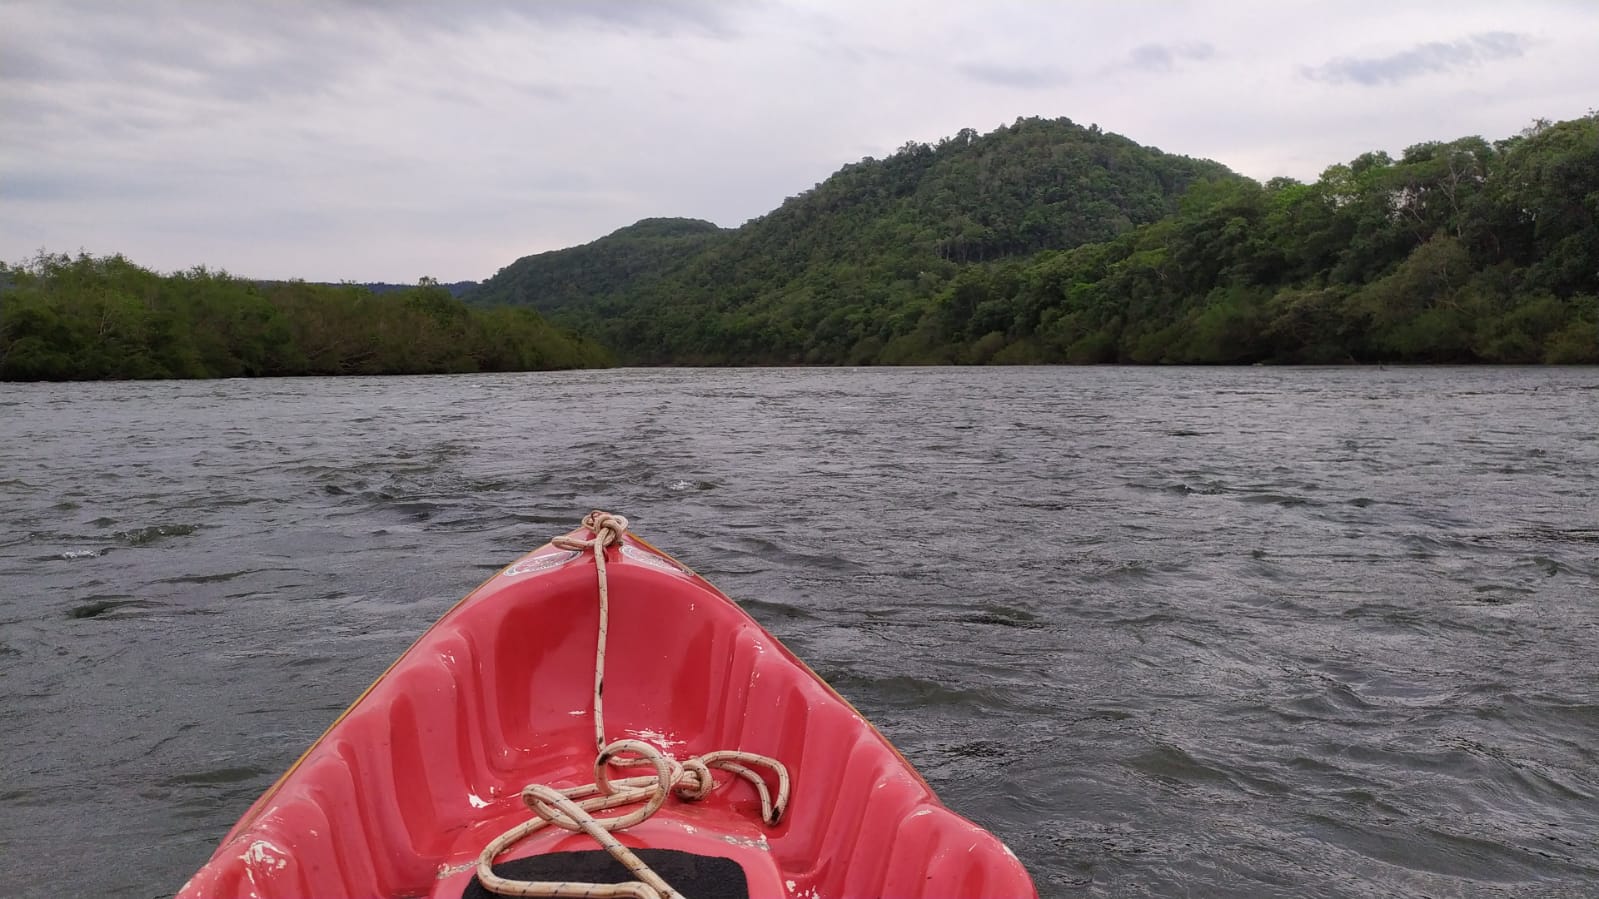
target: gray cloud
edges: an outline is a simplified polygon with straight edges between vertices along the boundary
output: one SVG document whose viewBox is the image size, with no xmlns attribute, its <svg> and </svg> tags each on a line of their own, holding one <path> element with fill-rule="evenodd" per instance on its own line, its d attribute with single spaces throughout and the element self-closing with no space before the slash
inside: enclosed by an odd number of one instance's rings
<svg viewBox="0 0 1599 899">
<path fill-rule="evenodd" d="M 1468 67 L 1491 61 L 1521 57 L 1532 42 L 1528 36 L 1501 31 L 1476 34 L 1450 42 L 1427 42 L 1390 56 L 1361 58 L 1341 56 L 1319 66 L 1301 68 L 1302 75 L 1312 80 L 1336 84 L 1353 83 L 1367 86 L 1394 85 L 1424 75 Z"/>
<path fill-rule="evenodd" d="M 760 0 L 469 0 L 465 2 L 441 3 L 436 0 L 345 0 L 348 6 L 360 10 L 375 22 L 410 25 L 425 24 L 448 30 L 463 30 L 488 21 L 520 20 L 530 24 L 559 29 L 596 27 L 621 33 L 666 36 L 693 33 L 722 38 L 738 37 L 737 17 L 766 5 Z"/>
<path fill-rule="evenodd" d="M 96 194 L 94 187 L 85 183 L 82 179 L 56 173 L 23 171 L 0 174 L 0 193 L 10 202 L 72 200 Z"/>
<path fill-rule="evenodd" d="M 1253 177 L 1313 177 L 1328 164 L 1366 152 L 1463 134 L 1508 135 L 1535 116 L 1568 117 L 1588 110 L 1599 64 L 1583 39 L 1599 26 L 1599 9 L 1565 0 L 1425 0 L 1306 6 L 1269 0 L 1163 3 L 1158 17 L 1132 5 L 945 0 L 372 0 L 279 0 L 263 3 L 155 0 L 0 0 L 0 260 L 45 248 L 119 253 L 164 271 L 201 263 L 255 276 L 354 280 L 483 277 L 521 255 L 585 242 L 649 215 L 687 215 L 735 226 L 821 181 L 847 161 L 1031 115 L 1066 115 L 1174 152 L 1213 157 Z M 1376 72 L 1442 66 L 1438 75 L 1395 82 L 1376 116 L 1362 91 L 1329 95 L 1317 81 L 1280 75 L 1328 58 L 1325 47 L 1356 47 L 1376 34 L 1405 34 L 1422 46 L 1389 59 L 1335 60 L 1310 71 L 1323 80 L 1386 84 Z M 1477 78 L 1471 67 L 1489 59 L 1503 78 Z"/>
<path fill-rule="evenodd" d="M 135 85 L 144 92 L 194 100 L 208 98 L 244 104 L 270 97 L 314 95 L 333 88 L 349 73 L 380 58 L 383 47 L 368 34 L 324 17 L 279 15 L 279 8 L 263 6 L 168 6 L 165 17 L 159 4 L 95 6 L 72 28 L 62 16 L 13 17 L 18 26 L 0 38 L 0 85 L 13 92 L 83 89 L 79 95 L 99 100 Z"/>
<path fill-rule="evenodd" d="M 1214 47 L 1209 43 L 1199 42 L 1167 45 L 1150 43 L 1134 48 L 1129 55 L 1128 67 L 1141 70 L 1156 72 L 1165 72 L 1173 70 L 1181 61 L 1200 61 L 1208 59 L 1215 55 Z"/>
<path fill-rule="evenodd" d="M 738 37 L 737 16 L 758 7 L 756 3 L 703 0 L 477 0 L 447 4 L 424 0 L 346 0 L 322 4 L 292 13 L 275 4 L 206 4 L 153 0 L 132 4 L 83 0 L 61 0 L 32 29 L 12 27 L 0 33 L 0 82 L 38 85 L 103 81 L 136 82 L 242 101 L 316 93 L 333 88 L 351 72 L 383 60 L 398 45 L 428 46 L 444 38 L 527 25 L 553 32 L 582 31 L 665 38 L 687 35 L 724 39 Z M 26 27 L 31 10 L 23 4 L 12 16 Z"/>
<path fill-rule="evenodd" d="M 958 70 L 968 77 L 979 82 L 1003 87 L 1035 90 L 1064 86 L 1070 82 L 1070 77 L 1065 71 L 1053 66 L 1022 66 L 985 63 L 966 63 L 958 66 Z"/>
</svg>

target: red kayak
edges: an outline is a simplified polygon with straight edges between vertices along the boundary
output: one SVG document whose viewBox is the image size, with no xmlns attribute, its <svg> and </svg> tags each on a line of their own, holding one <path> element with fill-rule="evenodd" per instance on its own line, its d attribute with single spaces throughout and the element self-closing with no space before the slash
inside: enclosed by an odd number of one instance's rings
<svg viewBox="0 0 1599 899">
<path fill-rule="evenodd" d="M 462 600 L 404 653 L 242 817 L 178 897 L 485 897 L 503 896 L 681 897 L 1037 897 L 1031 879 L 999 839 L 945 808 L 905 758 L 848 703 L 721 592 L 680 563 L 626 531 L 625 519 L 596 512 L 577 530 L 519 559 Z"/>
</svg>

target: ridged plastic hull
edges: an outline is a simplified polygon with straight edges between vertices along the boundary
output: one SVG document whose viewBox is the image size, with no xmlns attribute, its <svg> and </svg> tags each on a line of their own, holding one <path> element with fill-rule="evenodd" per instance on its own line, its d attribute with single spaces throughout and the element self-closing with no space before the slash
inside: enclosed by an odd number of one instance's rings
<svg viewBox="0 0 1599 899">
<path fill-rule="evenodd" d="M 530 781 L 562 787 L 592 781 L 595 750 L 591 714 L 597 599 L 594 557 L 545 545 L 493 577 L 444 616 L 385 673 L 242 818 L 178 897 L 461 897 L 478 854 L 493 837 L 531 816 L 518 795 Z M 1037 896 L 1024 868 L 998 839 L 943 807 L 903 757 L 847 703 L 722 593 L 631 535 L 609 551 L 610 617 L 604 698 L 607 739 L 639 737 L 680 758 L 724 748 L 767 754 L 786 764 L 793 778 L 790 808 L 775 828 L 762 824 L 755 789 L 735 778 L 699 802 L 669 801 L 655 816 L 617 835 L 630 847 L 673 849 L 733 858 L 746 870 L 750 896 L 837 897 Z M 504 857 L 594 847 L 588 836 L 561 831 L 536 835 Z"/>
</svg>

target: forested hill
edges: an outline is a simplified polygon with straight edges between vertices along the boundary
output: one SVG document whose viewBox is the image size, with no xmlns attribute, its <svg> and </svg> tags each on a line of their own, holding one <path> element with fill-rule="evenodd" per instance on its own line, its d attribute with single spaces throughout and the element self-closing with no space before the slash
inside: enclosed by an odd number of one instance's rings
<svg viewBox="0 0 1599 899">
<path fill-rule="evenodd" d="M 1412 145 L 1397 159 L 1380 150 L 1328 168 L 1314 184 L 1278 178 L 1262 185 L 1210 163 L 1164 154 L 1065 120 L 1023 120 L 984 136 L 967 130 L 934 146 L 910 143 L 889 158 L 846 166 L 824 183 L 734 231 L 621 232 L 584 247 L 524 258 L 489 280 L 467 300 L 526 303 L 608 344 L 627 362 L 682 364 L 984 362 L 1286 363 L 1405 362 L 1599 362 L 1599 114 L 1564 122 L 1539 121 L 1519 134 L 1492 143 L 1478 136 Z M 629 263 L 601 271 L 594 264 L 612 254 Z"/>
<path fill-rule="evenodd" d="M 586 245 L 523 257 L 464 295 L 468 300 L 479 305 L 531 305 L 546 313 L 592 302 L 596 298 L 626 295 L 650 286 L 679 269 L 725 231 L 712 223 L 693 219 L 647 218 Z"/>
<path fill-rule="evenodd" d="M 1238 178 L 1219 164 L 1164 154 L 1123 137 L 1063 120 L 1024 119 L 983 136 L 969 129 L 933 145 L 910 142 L 888 158 L 847 165 L 824 182 L 734 231 L 683 219 L 650 219 L 580 247 L 522 258 L 485 282 L 468 302 L 527 304 L 584 330 L 632 361 L 706 363 L 745 362 L 838 362 L 877 354 L 869 339 L 906 323 L 963 268 L 1111 238 L 1175 212 L 1178 198 L 1196 180 Z"/>
</svg>

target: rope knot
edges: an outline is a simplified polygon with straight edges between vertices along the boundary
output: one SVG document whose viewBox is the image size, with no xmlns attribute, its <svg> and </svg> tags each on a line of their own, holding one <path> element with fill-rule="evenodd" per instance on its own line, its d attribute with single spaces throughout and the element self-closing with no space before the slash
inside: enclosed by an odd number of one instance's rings
<svg viewBox="0 0 1599 899">
<path fill-rule="evenodd" d="M 600 510 L 594 510 L 583 519 L 582 526 L 595 533 L 595 543 L 599 546 L 607 546 L 618 542 L 629 525 L 625 517 Z"/>
<path fill-rule="evenodd" d="M 550 541 L 554 545 L 561 548 L 581 551 L 595 548 L 597 557 L 601 549 L 621 542 L 622 536 L 628 526 L 628 521 L 625 517 L 600 510 L 594 510 L 584 517 L 580 525 L 594 534 L 592 538 L 584 540 L 565 535 L 556 536 Z"/>
</svg>

